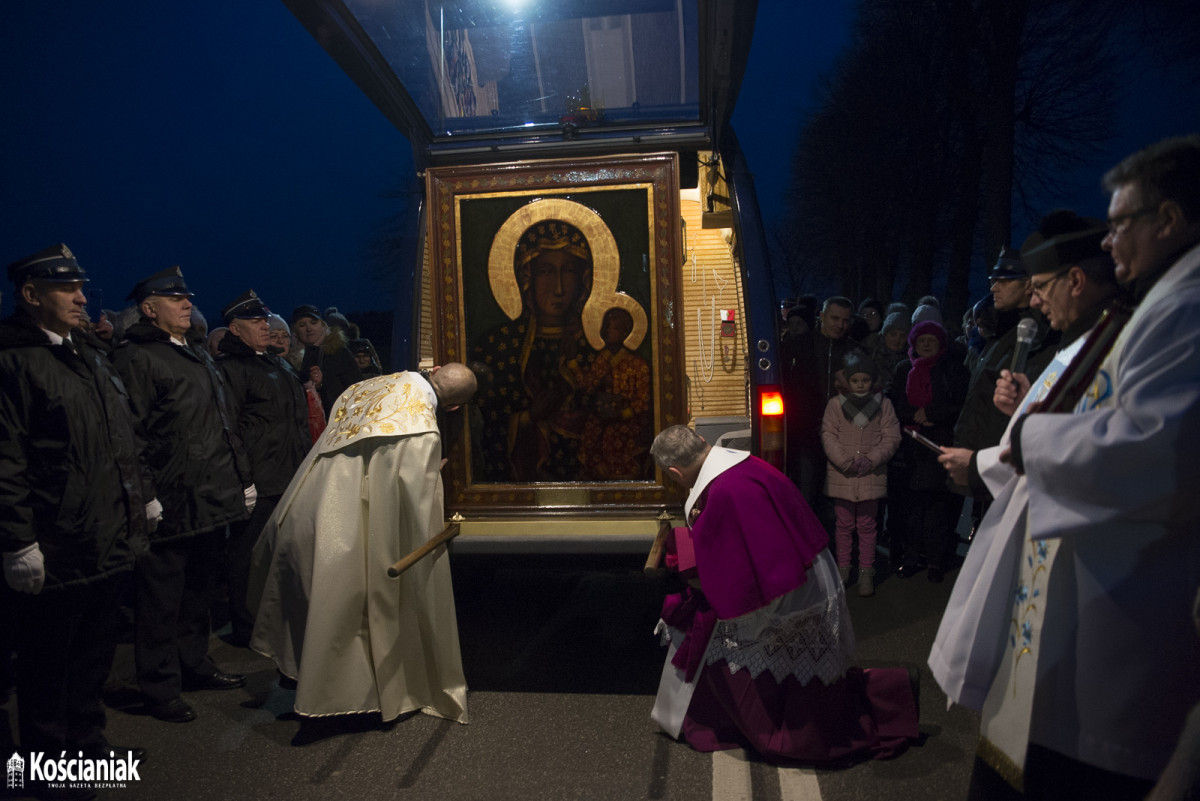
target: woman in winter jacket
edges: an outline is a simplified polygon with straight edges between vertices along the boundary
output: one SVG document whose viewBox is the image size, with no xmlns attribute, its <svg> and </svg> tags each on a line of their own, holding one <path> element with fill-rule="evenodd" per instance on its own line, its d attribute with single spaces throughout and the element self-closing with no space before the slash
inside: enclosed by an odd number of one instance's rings
<svg viewBox="0 0 1200 801">
<path fill-rule="evenodd" d="M 346 335 L 339 328 L 331 328 L 322 318 L 316 307 L 311 305 L 301 305 L 294 310 L 292 316 L 292 326 L 297 338 L 304 347 L 301 376 L 305 381 L 312 380 L 321 398 L 327 419 L 335 401 L 348 387 L 364 379 L 352 352 L 348 349 Z"/>
<path fill-rule="evenodd" d="M 945 470 L 937 461 L 938 453 L 908 437 L 904 437 L 894 468 L 889 503 L 891 525 L 899 529 L 903 546 L 902 564 L 896 573 L 902 578 L 910 577 L 919 571 L 919 563 L 923 553 L 929 567 L 928 577 L 931 582 L 940 582 L 954 555 L 955 527 L 963 499 L 950 490 Z M 947 446 L 953 443 L 954 427 L 966 395 L 969 375 L 961 360 L 947 353 L 947 340 L 943 327 L 932 320 L 915 324 L 909 334 L 909 358 L 899 363 L 893 377 L 890 395 L 902 428 L 916 431 L 939 445 Z"/>
<path fill-rule="evenodd" d="M 843 370 L 852 392 L 831 398 L 825 409 L 821 432 L 822 442 L 827 459 L 827 494 L 834 502 L 836 519 L 835 536 L 836 556 L 842 581 L 847 582 L 849 575 L 854 532 L 857 530 L 859 542 L 859 596 L 874 595 L 874 562 L 878 501 L 887 495 L 887 463 L 896 452 L 900 439 L 899 424 L 891 402 L 876 390 L 877 376 L 873 361 L 861 351 L 855 350 L 846 356 Z"/>
</svg>

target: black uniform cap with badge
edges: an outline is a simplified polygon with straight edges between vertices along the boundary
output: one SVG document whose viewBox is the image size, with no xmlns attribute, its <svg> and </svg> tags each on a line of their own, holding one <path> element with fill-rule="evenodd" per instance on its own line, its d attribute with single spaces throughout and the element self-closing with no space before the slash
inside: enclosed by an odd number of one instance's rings
<svg viewBox="0 0 1200 801">
<path fill-rule="evenodd" d="M 1024 279 L 1028 277 L 1023 265 L 1020 253 L 1015 253 L 1006 246 L 1001 249 L 997 262 L 988 274 L 988 280 L 989 284 L 1005 280 Z"/>
<path fill-rule="evenodd" d="M 18 289 L 30 280 L 64 283 L 77 282 L 88 282 L 85 271 L 81 268 L 70 249 L 61 243 L 9 264 L 7 268 L 8 278 Z"/>
<path fill-rule="evenodd" d="M 125 299 L 139 305 L 147 298 L 151 296 L 172 296 L 193 297 L 193 293 L 187 288 L 180 266 L 172 266 L 138 282 Z"/>
<path fill-rule="evenodd" d="M 223 308 L 222 315 L 227 325 L 235 319 L 268 319 L 271 313 L 252 288 Z"/>
</svg>

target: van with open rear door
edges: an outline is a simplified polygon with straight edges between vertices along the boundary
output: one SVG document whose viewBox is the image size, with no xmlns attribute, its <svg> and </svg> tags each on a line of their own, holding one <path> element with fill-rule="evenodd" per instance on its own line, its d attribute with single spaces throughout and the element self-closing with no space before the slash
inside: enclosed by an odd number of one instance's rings
<svg viewBox="0 0 1200 801">
<path fill-rule="evenodd" d="M 420 212 L 410 222 L 420 244 L 397 265 L 406 288 L 396 307 L 393 368 L 408 369 L 459 360 L 473 367 L 481 389 L 465 411 L 443 470 L 447 513 L 460 528 L 456 548 L 478 551 L 644 551 L 664 525 L 677 524 L 683 493 L 666 483 L 647 452 L 655 433 L 672 424 L 691 423 L 710 442 L 745 448 L 783 469 L 786 435 L 778 359 L 778 311 L 752 178 L 729 122 L 751 44 L 756 3 L 731 0 L 284 0 L 285 4 L 412 145 Z"/>
</svg>

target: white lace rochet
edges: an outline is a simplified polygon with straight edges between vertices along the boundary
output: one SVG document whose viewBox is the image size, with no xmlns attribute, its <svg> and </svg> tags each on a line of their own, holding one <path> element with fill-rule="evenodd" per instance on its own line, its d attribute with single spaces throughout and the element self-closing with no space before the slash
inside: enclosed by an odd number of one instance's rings
<svg viewBox="0 0 1200 801">
<path fill-rule="evenodd" d="M 704 662 L 707 667 L 724 660 L 733 674 L 745 668 L 754 679 L 767 669 L 778 683 L 791 675 L 804 686 L 816 676 L 826 685 L 838 680 L 852 663 L 855 653 L 855 638 L 839 577 L 831 560 L 818 558 L 810 570 L 805 584 L 758 609 L 740 617 L 718 621 L 705 651 Z M 657 631 L 665 641 L 670 641 L 671 629 L 660 621 Z"/>
</svg>

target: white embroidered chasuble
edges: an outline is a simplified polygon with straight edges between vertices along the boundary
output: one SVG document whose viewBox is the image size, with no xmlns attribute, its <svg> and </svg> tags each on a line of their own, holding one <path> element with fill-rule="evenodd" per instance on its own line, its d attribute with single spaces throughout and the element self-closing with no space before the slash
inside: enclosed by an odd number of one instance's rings
<svg viewBox="0 0 1200 801">
<path fill-rule="evenodd" d="M 466 684 L 462 667 L 448 557 L 443 547 L 394 579 L 387 576 L 386 568 L 436 535 L 444 525 L 440 438 L 436 425 L 436 399 L 428 383 L 412 372 L 370 378 L 347 389 L 336 403 L 327 428 L 293 478 L 255 548 L 251 600 L 261 597 L 251 646 L 274 660 L 282 673 L 298 680 L 295 711 L 312 716 L 378 711 L 386 721 L 413 710 L 466 723 Z"/>
</svg>

